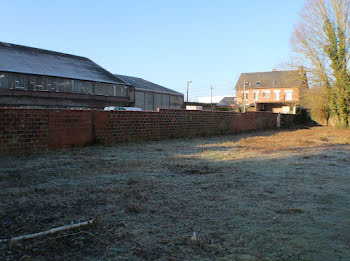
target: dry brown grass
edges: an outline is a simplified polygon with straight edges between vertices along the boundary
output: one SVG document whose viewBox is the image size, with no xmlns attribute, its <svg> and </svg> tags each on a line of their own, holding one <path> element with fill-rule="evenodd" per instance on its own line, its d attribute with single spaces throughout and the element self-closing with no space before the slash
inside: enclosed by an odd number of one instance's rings
<svg viewBox="0 0 350 261">
<path fill-rule="evenodd" d="M 269 132 L 270 131 L 265 132 L 263 136 L 255 135 L 245 137 L 231 141 L 220 142 L 204 144 L 198 144 L 199 148 L 203 148 L 203 152 L 196 154 L 192 154 L 191 157 L 205 157 L 214 160 L 239 160 L 248 158 L 273 157 L 285 156 L 285 152 L 291 153 L 292 152 L 299 153 L 306 148 L 320 148 L 321 151 L 323 147 L 338 145 L 343 145 L 350 144 L 350 131 L 327 127 L 317 127 L 309 129 L 302 129 L 293 131 Z M 214 148 L 218 148 L 216 152 Z M 222 147 L 224 151 L 220 149 Z"/>
<path fill-rule="evenodd" d="M 0 260 L 82 260 L 199 260 L 203 259 L 240 260 L 311 260 L 350 259 L 349 224 L 345 222 L 349 215 L 350 131 L 319 127 L 311 129 L 258 132 L 225 136 L 133 144 L 124 144 L 108 147 L 90 147 L 31 155 L 0 157 L 0 238 L 4 238 L 42 231 L 53 227 L 94 218 L 97 222 L 92 226 L 18 243 L 11 247 L 0 243 Z M 191 239 L 195 231 L 197 236 L 195 241 Z"/>
<path fill-rule="evenodd" d="M 341 130 L 333 128 L 323 127 L 316 128 L 305 130 L 298 130 L 291 132 L 281 132 L 277 134 L 266 137 L 252 137 L 241 139 L 237 144 L 238 146 L 242 146 L 244 150 L 257 150 L 260 152 L 276 152 L 276 151 L 292 149 L 300 147 L 304 148 L 307 147 L 312 147 L 328 145 L 345 144 L 350 144 L 350 130 Z"/>
</svg>

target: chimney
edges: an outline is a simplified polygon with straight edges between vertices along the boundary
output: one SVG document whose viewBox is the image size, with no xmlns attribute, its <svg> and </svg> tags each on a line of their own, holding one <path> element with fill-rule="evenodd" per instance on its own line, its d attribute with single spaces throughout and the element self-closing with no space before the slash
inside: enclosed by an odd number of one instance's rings
<svg viewBox="0 0 350 261">
<path fill-rule="evenodd" d="M 277 71 L 274 67 L 272 70 L 273 71 Z"/>
<path fill-rule="evenodd" d="M 299 66 L 298 68 L 299 74 L 304 74 L 304 70 L 303 66 Z"/>
</svg>

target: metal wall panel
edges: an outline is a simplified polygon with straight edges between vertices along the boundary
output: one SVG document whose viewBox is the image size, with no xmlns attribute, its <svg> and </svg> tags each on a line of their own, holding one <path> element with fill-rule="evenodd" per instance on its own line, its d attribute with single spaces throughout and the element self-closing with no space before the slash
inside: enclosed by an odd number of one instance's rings
<svg viewBox="0 0 350 261">
<path fill-rule="evenodd" d="M 161 94 L 157 93 L 154 93 L 154 111 L 157 111 L 157 108 L 162 108 L 162 98 Z"/>
<path fill-rule="evenodd" d="M 135 107 L 138 107 L 144 110 L 145 108 L 145 100 L 144 102 L 145 97 L 144 92 L 136 91 L 135 94 Z"/>
<path fill-rule="evenodd" d="M 169 95 L 165 94 L 162 94 L 162 108 L 165 109 L 169 109 L 170 105 L 170 99 Z"/>
<path fill-rule="evenodd" d="M 181 109 L 183 105 L 184 101 L 184 96 L 180 96 L 170 95 L 170 109 Z"/>
<path fill-rule="evenodd" d="M 131 102 L 135 102 L 135 92 L 133 88 L 131 90 L 130 88 L 129 96 L 130 94 L 129 98 L 130 103 Z"/>
<path fill-rule="evenodd" d="M 155 93 L 145 92 L 145 110 L 149 111 L 153 111 L 154 98 L 153 100 L 153 98 L 154 94 Z"/>
<path fill-rule="evenodd" d="M 8 73 L 4 72 L 0 72 L 0 88 L 4 88 L 8 89 L 9 88 L 8 85 Z"/>
<path fill-rule="evenodd" d="M 128 87 L 122 85 L 118 85 L 96 82 L 80 80 L 75 80 L 57 77 L 24 74 L 16 73 L 0 72 L 0 88 L 26 90 L 41 91 L 56 92 L 73 93 L 95 95 L 110 96 L 129 97 L 129 92 Z"/>
</svg>

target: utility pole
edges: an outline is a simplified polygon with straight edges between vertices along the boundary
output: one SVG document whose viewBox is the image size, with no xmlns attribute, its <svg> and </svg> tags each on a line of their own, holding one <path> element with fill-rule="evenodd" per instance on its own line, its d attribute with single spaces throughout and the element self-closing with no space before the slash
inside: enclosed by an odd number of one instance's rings
<svg viewBox="0 0 350 261">
<path fill-rule="evenodd" d="M 213 107 L 212 104 L 213 106 L 212 101 L 212 93 L 213 87 L 214 86 L 210 85 L 210 91 L 211 95 L 210 93 L 211 97 L 211 110 L 213 110 Z"/>
<path fill-rule="evenodd" d="M 188 97 L 189 93 L 189 86 L 191 82 L 192 84 L 192 81 L 187 81 L 187 104 L 189 100 L 188 98 L 189 96 Z"/>
</svg>

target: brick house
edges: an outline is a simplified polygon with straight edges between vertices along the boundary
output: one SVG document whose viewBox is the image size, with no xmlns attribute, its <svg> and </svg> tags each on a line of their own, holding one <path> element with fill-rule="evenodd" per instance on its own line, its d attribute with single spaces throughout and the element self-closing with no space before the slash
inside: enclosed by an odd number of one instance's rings
<svg viewBox="0 0 350 261">
<path fill-rule="evenodd" d="M 242 109 L 245 105 L 246 110 L 263 111 L 269 111 L 277 113 L 279 112 L 284 113 L 290 113 L 295 114 L 297 106 L 300 100 L 300 96 L 302 95 L 302 91 L 308 88 L 308 83 L 306 73 L 301 65 L 298 70 L 278 71 L 274 70 L 270 72 L 246 73 L 242 73 L 236 84 L 237 103 Z"/>
</svg>

